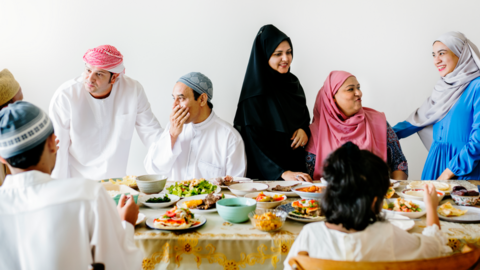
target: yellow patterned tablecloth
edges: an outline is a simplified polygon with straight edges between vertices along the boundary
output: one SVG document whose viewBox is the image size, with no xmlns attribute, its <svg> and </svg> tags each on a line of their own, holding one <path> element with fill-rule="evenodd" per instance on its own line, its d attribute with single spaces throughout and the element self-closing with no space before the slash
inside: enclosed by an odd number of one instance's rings
<svg viewBox="0 0 480 270">
<path fill-rule="evenodd" d="M 197 230 L 182 232 L 164 231 L 148 229 L 144 222 L 136 227 L 135 234 L 135 240 L 137 245 L 144 253 L 143 269 L 147 270 L 170 269 L 223 269 L 227 270 L 248 269 L 283 269 L 283 263 L 296 237 L 306 223 L 287 220 L 282 230 L 274 233 L 267 233 L 254 229 L 250 221 L 240 224 L 232 224 L 225 221 L 216 213 L 203 214 L 207 220 L 206 224 Z M 480 246 L 480 224 L 460 224 L 441 221 L 442 230 L 449 236 L 449 245 L 455 250 L 461 249 L 465 244 L 472 243 Z M 157 217 L 171 208 L 152 209 L 141 206 L 140 211 L 148 217 Z M 409 232 L 421 233 L 426 224 L 424 216 Z M 231 194 L 228 190 L 225 194 Z"/>
</svg>

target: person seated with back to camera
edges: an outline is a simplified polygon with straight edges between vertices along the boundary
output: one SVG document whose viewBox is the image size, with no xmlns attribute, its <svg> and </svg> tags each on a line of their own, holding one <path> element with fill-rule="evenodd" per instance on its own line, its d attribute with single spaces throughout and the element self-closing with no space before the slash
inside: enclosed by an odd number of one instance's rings
<svg viewBox="0 0 480 270">
<path fill-rule="evenodd" d="M 397 227 L 385 220 L 382 211 L 383 199 L 389 187 L 390 182 L 388 165 L 380 158 L 367 150 L 360 150 L 354 143 L 348 142 L 331 154 L 327 159 L 324 166 L 324 177 L 328 184 L 320 203 L 326 218 L 326 222 L 319 222 L 306 225 L 294 242 L 284 263 L 286 269 L 291 269 L 288 262 L 291 257 L 297 256 L 299 251 L 307 251 L 312 258 L 317 258 L 342 261 L 394 261 L 411 260 L 438 257 L 452 250 L 447 246 L 448 240 L 440 230 L 440 225 L 436 209 L 438 201 L 435 187 L 431 184 L 425 185 L 424 201 L 427 213 L 426 227 L 422 234 L 409 233 Z"/>
<path fill-rule="evenodd" d="M 174 100 L 169 123 L 157 142 L 152 144 L 144 161 L 146 171 L 151 174 L 165 174 L 169 180 L 177 181 L 195 178 L 203 178 L 207 179 L 229 175 L 236 177 L 241 177 L 245 175 L 246 165 L 246 155 L 243 140 L 239 133 L 228 123 L 221 119 L 214 113 L 211 101 L 213 97 L 213 86 L 211 80 L 200 72 L 191 72 L 181 77 L 175 85 L 172 94 Z"/>
</svg>

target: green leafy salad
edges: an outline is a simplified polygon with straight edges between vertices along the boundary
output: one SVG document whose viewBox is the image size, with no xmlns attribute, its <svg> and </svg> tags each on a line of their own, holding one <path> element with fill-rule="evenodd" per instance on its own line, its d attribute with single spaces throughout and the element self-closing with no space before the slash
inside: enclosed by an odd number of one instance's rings
<svg viewBox="0 0 480 270">
<path fill-rule="evenodd" d="M 172 194 L 181 197 L 189 197 L 197 195 L 214 193 L 217 188 L 217 186 L 209 182 L 204 179 L 191 179 L 193 180 L 188 180 L 177 182 L 173 185 L 167 188 L 168 194 Z"/>
</svg>

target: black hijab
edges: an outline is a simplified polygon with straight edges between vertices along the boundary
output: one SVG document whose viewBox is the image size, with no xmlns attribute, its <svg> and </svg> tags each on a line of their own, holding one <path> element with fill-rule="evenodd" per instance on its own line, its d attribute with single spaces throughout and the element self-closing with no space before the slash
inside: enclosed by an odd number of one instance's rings
<svg viewBox="0 0 480 270">
<path fill-rule="evenodd" d="M 293 55 L 293 47 L 290 38 L 273 25 L 265 25 L 259 31 L 255 39 L 252 49 L 243 84 L 239 102 L 234 122 L 234 125 L 240 132 L 243 126 L 253 125 L 292 135 L 294 131 L 303 126 L 308 126 L 310 119 L 303 89 L 297 77 L 289 71 L 284 74 L 272 69 L 268 63 L 271 56 L 280 43 L 287 40 L 292 48 L 292 57 Z"/>
</svg>

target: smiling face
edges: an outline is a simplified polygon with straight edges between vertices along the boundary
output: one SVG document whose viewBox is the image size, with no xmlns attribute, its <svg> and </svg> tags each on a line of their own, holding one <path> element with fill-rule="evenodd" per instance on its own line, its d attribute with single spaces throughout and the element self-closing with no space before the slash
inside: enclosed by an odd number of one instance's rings
<svg viewBox="0 0 480 270">
<path fill-rule="evenodd" d="M 433 44 L 433 52 L 432 52 L 434 64 L 438 70 L 440 74 L 440 76 L 444 77 L 448 74 L 454 71 L 459 59 L 444 43 L 438 41 Z"/>
<path fill-rule="evenodd" d="M 84 84 L 87 91 L 94 97 L 99 98 L 105 96 L 109 94 L 112 88 L 113 82 L 114 84 L 119 74 L 117 73 L 111 74 L 109 71 L 92 66 L 88 64 L 85 64 L 84 80 Z"/>
<path fill-rule="evenodd" d="M 355 77 L 351 76 L 345 81 L 334 96 L 337 106 L 345 115 L 348 118 L 352 116 L 358 112 L 362 107 L 361 96 L 362 98 L 362 93 L 360 89 L 360 85 Z"/>
<path fill-rule="evenodd" d="M 270 67 L 275 70 L 282 74 L 287 73 L 289 70 L 290 65 L 292 61 L 293 56 L 292 53 L 292 49 L 289 43 L 285 40 L 280 43 L 271 56 L 268 63 L 269 63 Z"/>
<path fill-rule="evenodd" d="M 174 87 L 172 94 L 174 100 L 172 108 L 176 107 L 177 105 L 189 109 L 190 116 L 188 118 L 185 123 L 198 123 L 201 117 L 202 108 L 209 105 L 207 105 L 208 96 L 204 92 L 196 101 L 194 96 L 193 89 L 181 82 L 177 82 Z"/>
</svg>

